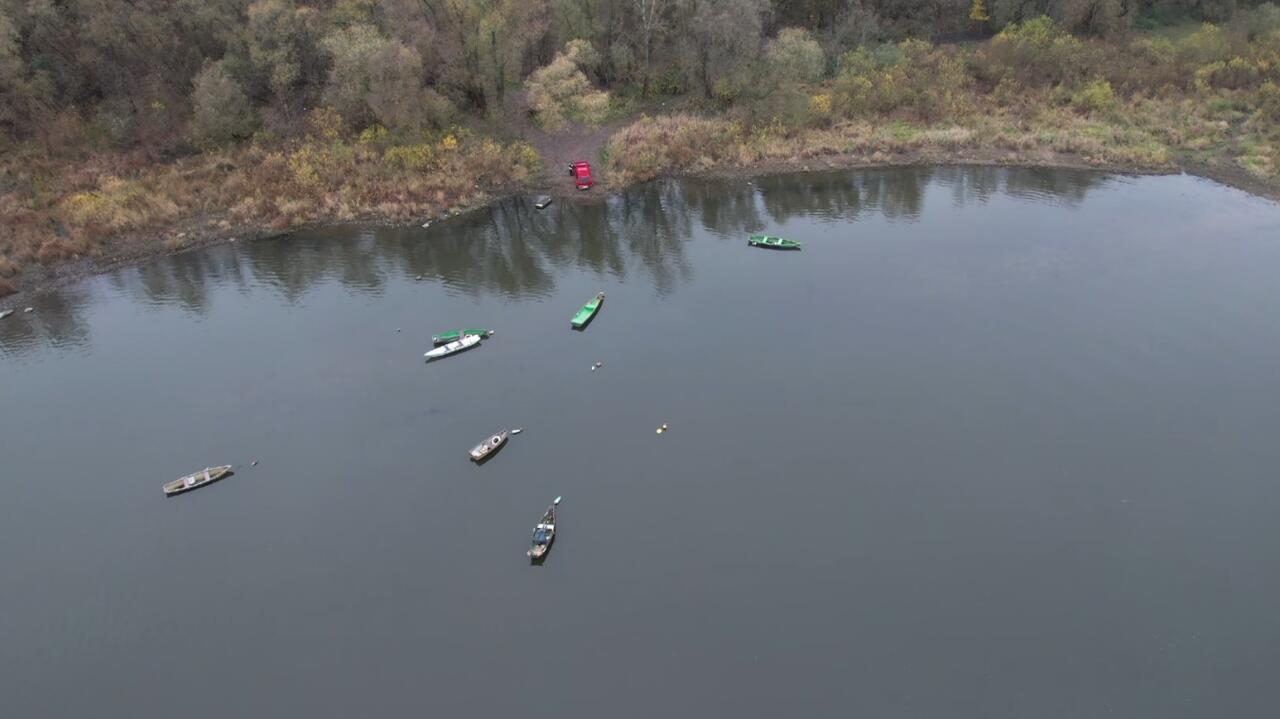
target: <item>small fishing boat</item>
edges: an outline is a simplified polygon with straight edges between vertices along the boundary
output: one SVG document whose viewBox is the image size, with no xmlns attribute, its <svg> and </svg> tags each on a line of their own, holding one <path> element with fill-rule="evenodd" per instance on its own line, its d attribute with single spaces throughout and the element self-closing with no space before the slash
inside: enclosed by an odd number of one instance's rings
<svg viewBox="0 0 1280 719">
<path fill-rule="evenodd" d="M 464 335 L 461 339 L 442 345 L 424 353 L 424 357 L 429 361 L 443 357 L 472 348 L 481 342 L 480 337 L 476 335 Z"/>
<path fill-rule="evenodd" d="M 774 236 L 762 235 L 750 235 L 747 243 L 752 246 L 779 249 L 798 250 L 802 247 L 799 242 Z"/>
<path fill-rule="evenodd" d="M 509 432 L 504 429 L 485 440 L 471 449 L 469 453 L 471 459 L 477 463 L 482 462 L 503 446 L 508 440 Z"/>
<path fill-rule="evenodd" d="M 15 312 L 12 310 L 4 310 L 0 312 L 0 319 L 4 319 L 13 314 Z"/>
<path fill-rule="evenodd" d="M 605 292 L 599 292 L 594 298 L 583 306 L 574 316 L 571 321 L 571 325 L 576 329 L 582 329 L 592 320 L 597 313 L 605 297 Z"/>
<path fill-rule="evenodd" d="M 526 555 L 533 561 L 538 561 L 544 558 L 555 538 L 555 508 L 560 502 L 561 498 L 557 496 L 534 529 L 530 548 Z"/>
<path fill-rule="evenodd" d="M 432 341 L 434 345 L 438 345 L 445 344 L 456 341 L 465 336 L 472 335 L 485 339 L 493 335 L 493 330 L 478 328 L 470 328 L 468 329 L 454 330 L 441 333 L 432 336 Z"/>
<path fill-rule="evenodd" d="M 545 208 L 552 204 L 552 197 L 544 195 L 537 198 L 534 203 L 536 208 L 540 210 Z"/>
<path fill-rule="evenodd" d="M 173 496 L 187 492 L 212 483 L 232 474 L 230 465 L 211 467 L 167 483 L 162 487 L 166 496 Z"/>
</svg>

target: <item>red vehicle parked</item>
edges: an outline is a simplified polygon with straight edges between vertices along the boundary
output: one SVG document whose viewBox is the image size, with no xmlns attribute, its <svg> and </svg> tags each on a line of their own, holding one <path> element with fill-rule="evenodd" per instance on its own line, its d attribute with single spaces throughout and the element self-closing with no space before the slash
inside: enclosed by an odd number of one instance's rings
<svg viewBox="0 0 1280 719">
<path fill-rule="evenodd" d="M 594 184 L 589 163 L 585 161 L 576 161 L 569 164 L 569 174 L 574 180 L 577 189 L 585 191 L 589 189 Z"/>
</svg>

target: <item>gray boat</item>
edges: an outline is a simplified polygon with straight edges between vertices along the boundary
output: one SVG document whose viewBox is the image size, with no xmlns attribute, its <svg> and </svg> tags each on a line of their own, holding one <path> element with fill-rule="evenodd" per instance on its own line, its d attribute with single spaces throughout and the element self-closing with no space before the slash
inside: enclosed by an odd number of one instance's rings
<svg viewBox="0 0 1280 719">
<path fill-rule="evenodd" d="M 175 496 L 210 484 L 233 474 L 231 465 L 225 465 L 217 467 L 211 467 L 167 483 L 162 487 L 166 496 Z"/>
<path fill-rule="evenodd" d="M 471 449 L 469 453 L 471 459 L 478 463 L 483 462 L 504 445 L 507 441 L 510 433 L 504 429 L 485 440 Z"/>
<path fill-rule="evenodd" d="M 534 529 L 530 549 L 526 552 L 529 559 L 534 562 L 539 562 L 544 559 L 555 539 L 556 525 L 556 516 L 555 507 L 561 502 L 561 497 L 556 497 Z"/>
</svg>

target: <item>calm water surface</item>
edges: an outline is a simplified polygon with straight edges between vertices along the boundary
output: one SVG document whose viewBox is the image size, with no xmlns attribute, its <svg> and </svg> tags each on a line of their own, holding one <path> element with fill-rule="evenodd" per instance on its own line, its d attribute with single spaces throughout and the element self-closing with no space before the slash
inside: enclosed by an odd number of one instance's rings
<svg viewBox="0 0 1280 719">
<path fill-rule="evenodd" d="M 340 229 L 185 254 L 92 279 L 32 302 L 38 311 L 0 321 L 0 717 L 1162 717 L 1275 717 L 1280 622 L 1280 206 L 1192 177 L 1133 178 L 1060 171 L 940 168 L 663 183 L 539 212 L 520 199 L 421 229 Z M 461 326 L 496 328 L 480 349 L 429 365 L 421 361 L 431 333 Z M 563 494 L 558 541 L 545 565 L 531 568 L 524 556 L 532 526 L 552 497 Z M 241 466 L 232 479 L 168 500 L 162 482 L 222 462 Z M 527 428 L 483 468 L 468 463 L 466 451 L 493 430 Z M 748 249 L 744 235 L 761 230 L 803 240 L 799 254 Z M 599 289 L 609 297 L 587 332 L 570 332 L 569 316 Z"/>
</svg>

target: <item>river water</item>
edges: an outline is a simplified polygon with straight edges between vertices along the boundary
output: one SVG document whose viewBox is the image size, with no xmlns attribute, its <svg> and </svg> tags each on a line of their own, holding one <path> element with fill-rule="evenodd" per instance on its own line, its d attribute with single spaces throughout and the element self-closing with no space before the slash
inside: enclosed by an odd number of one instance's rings
<svg viewBox="0 0 1280 719">
<path fill-rule="evenodd" d="M 31 301 L 37 311 L 0 321 L 0 716 L 11 717 L 1101 717 L 1274 717 L 1274 675 L 1280 663 L 1280 206 L 1198 179 L 1040 170 L 917 168 L 660 183 L 535 211 L 523 197 L 423 228 L 338 228 L 181 254 L 94 278 Z M 429 334 L 461 326 L 494 327 L 496 335 L 471 352 L 425 365 Z M 542 567 L 525 560 L 531 527 L 554 496 L 561 495 L 558 541 Z M 160 484 L 187 472 L 229 462 L 235 476 L 169 500 Z M 468 462 L 468 448 L 502 427 L 526 429 L 484 467 Z M 749 231 L 768 231 L 804 241 L 801 253 L 749 249 Z M 599 289 L 607 302 L 586 332 L 571 332 L 568 318 Z"/>
</svg>

